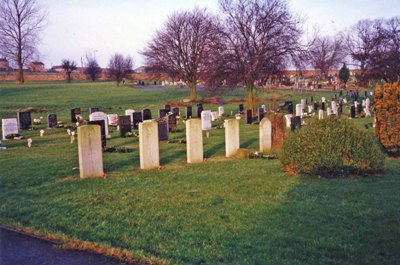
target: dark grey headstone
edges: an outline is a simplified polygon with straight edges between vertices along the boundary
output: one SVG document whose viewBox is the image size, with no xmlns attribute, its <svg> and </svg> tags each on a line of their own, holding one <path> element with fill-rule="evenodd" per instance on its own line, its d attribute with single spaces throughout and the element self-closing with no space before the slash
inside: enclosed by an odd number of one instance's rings
<svg viewBox="0 0 400 265">
<path fill-rule="evenodd" d="M 93 121 L 89 121 L 88 124 L 93 125 L 97 125 L 101 126 L 101 138 L 102 148 L 106 147 L 106 141 L 105 124 L 105 120 L 97 120 Z"/>
<path fill-rule="evenodd" d="M 93 108 L 89 108 L 89 114 L 91 114 L 95 112 L 99 112 L 99 108 L 97 107 L 91 107 Z"/>
<path fill-rule="evenodd" d="M 177 129 L 177 123 L 176 116 L 172 114 L 173 115 L 168 115 L 168 121 L 169 131 L 176 131 Z"/>
<path fill-rule="evenodd" d="M 358 103 L 357 108 L 357 114 L 360 115 L 362 111 L 362 104 L 360 103 Z"/>
<path fill-rule="evenodd" d="M 258 122 L 262 122 L 261 121 L 264 117 L 264 109 L 262 108 L 258 108 Z"/>
<path fill-rule="evenodd" d="M 27 111 L 28 112 L 19 112 L 17 113 L 18 119 L 19 129 L 24 130 L 29 130 L 31 127 L 32 122 L 31 117 L 31 112 Z"/>
<path fill-rule="evenodd" d="M 133 127 L 134 129 L 138 129 L 139 123 L 141 123 L 143 121 L 142 114 L 141 112 L 134 112 L 132 113 Z"/>
<path fill-rule="evenodd" d="M 291 118 L 291 123 L 290 128 L 291 126 L 291 131 L 293 131 L 297 128 L 301 128 L 302 124 L 301 126 L 302 123 L 301 118 L 300 116 L 296 116 Z"/>
<path fill-rule="evenodd" d="M 76 115 L 80 115 L 81 113 L 81 109 L 79 108 L 75 108 L 71 109 L 71 122 L 76 123 L 77 121 Z"/>
<path fill-rule="evenodd" d="M 289 104 L 287 106 L 288 114 L 293 114 L 293 103 Z"/>
<path fill-rule="evenodd" d="M 187 119 L 193 118 L 192 117 L 192 106 L 187 106 L 185 109 L 185 115 Z"/>
<path fill-rule="evenodd" d="M 310 98 L 310 102 L 313 103 L 314 101 L 314 99 L 312 95 Z"/>
<path fill-rule="evenodd" d="M 202 104 L 198 103 L 200 104 L 197 104 L 196 108 L 197 118 L 201 118 L 201 112 L 203 111 L 203 107 Z"/>
<path fill-rule="evenodd" d="M 164 109 L 168 112 L 172 111 L 171 110 L 171 105 L 167 104 L 164 106 Z"/>
<path fill-rule="evenodd" d="M 132 131 L 131 120 L 130 116 L 119 116 L 119 120 L 118 121 L 119 127 L 120 137 L 125 137 L 127 133 Z"/>
<path fill-rule="evenodd" d="M 338 104 L 338 107 L 337 116 L 341 117 L 340 116 L 342 115 L 343 111 L 343 105 L 342 104 Z"/>
<path fill-rule="evenodd" d="M 367 96 L 367 91 L 364 91 L 364 96 L 367 97 L 368 95 Z"/>
<path fill-rule="evenodd" d="M 248 109 L 246 112 L 246 124 L 251 124 L 253 122 L 252 111 L 253 110 Z"/>
<path fill-rule="evenodd" d="M 340 90 L 339 95 L 341 98 L 343 95 L 343 90 Z"/>
<path fill-rule="evenodd" d="M 325 102 L 322 102 L 321 104 L 321 108 L 324 112 L 325 110 Z"/>
<path fill-rule="evenodd" d="M 351 118 L 355 118 L 355 107 L 356 106 L 352 105 L 350 111 L 350 116 Z"/>
<path fill-rule="evenodd" d="M 173 115 L 178 116 L 179 116 L 179 108 L 176 107 L 172 109 L 172 111 Z"/>
<path fill-rule="evenodd" d="M 158 117 L 159 119 L 165 117 L 167 115 L 168 111 L 165 109 L 159 109 L 158 113 Z"/>
<path fill-rule="evenodd" d="M 47 116 L 48 126 L 46 127 L 51 128 L 55 128 L 57 125 L 57 115 L 55 114 L 50 114 Z"/>
<path fill-rule="evenodd" d="M 315 113 L 318 109 L 318 103 L 316 102 L 313 103 L 313 109 Z"/>
<path fill-rule="evenodd" d="M 158 133 L 159 141 L 168 141 L 168 135 L 169 129 L 168 116 L 164 116 L 164 117 L 157 119 L 158 123 Z"/>
<path fill-rule="evenodd" d="M 143 121 L 146 120 L 150 120 L 152 119 L 151 110 L 149 109 L 143 109 L 142 111 L 142 115 Z"/>
<path fill-rule="evenodd" d="M 244 111 L 244 104 L 239 104 L 238 107 L 239 113 L 243 113 Z"/>
</svg>

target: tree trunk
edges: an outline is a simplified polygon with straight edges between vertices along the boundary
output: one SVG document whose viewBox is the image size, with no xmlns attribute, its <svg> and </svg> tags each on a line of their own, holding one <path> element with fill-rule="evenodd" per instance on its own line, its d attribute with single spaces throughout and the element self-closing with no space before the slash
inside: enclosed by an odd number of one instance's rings
<svg viewBox="0 0 400 265">
<path fill-rule="evenodd" d="M 249 83 L 247 84 L 246 85 L 246 109 L 251 109 L 254 115 L 254 97 L 253 95 L 254 83 Z"/>
<path fill-rule="evenodd" d="M 197 100 L 196 86 L 197 82 L 192 82 L 189 84 L 190 94 L 190 101 L 193 102 Z"/>
<path fill-rule="evenodd" d="M 24 78 L 23 66 L 19 64 L 18 75 L 18 81 L 17 79 L 18 84 L 24 84 L 25 81 Z"/>
</svg>

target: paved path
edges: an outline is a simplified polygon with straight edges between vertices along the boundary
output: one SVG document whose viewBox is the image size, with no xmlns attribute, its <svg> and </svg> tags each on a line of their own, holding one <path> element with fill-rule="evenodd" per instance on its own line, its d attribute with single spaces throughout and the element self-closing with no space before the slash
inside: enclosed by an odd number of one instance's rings
<svg viewBox="0 0 400 265">
<path fill-rule="evenodd" d="M 1 228 L 0 229 L 0 264 L 3 265 L 93 265 L 120 265 L 126 263 L 121 263 L 111 258 L 91 253 L 80 251 L 66 251 L 53 248 L 53 244 L 48 241 L 39 239 Z"/>
</svg>

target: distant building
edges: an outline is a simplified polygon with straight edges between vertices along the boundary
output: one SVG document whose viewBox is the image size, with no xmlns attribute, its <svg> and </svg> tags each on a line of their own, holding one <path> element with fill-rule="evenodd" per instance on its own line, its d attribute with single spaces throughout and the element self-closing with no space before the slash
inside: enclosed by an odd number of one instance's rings
<svg viewBox="0 0 400 265">
<path fill-rule="evenodd" d="M 0 71 L 9 71 L 13 69 L 9 66 L 9 64 L 8 60 L 4 58 L 2 60 L 0 57 Z"/>
<path fill-rule="evenodd" d="M 44 63 L 40 62 L 32 62 L 28 65 L 29 71 L 34 72 L 44 72 L 46 71 Z"/>
<path fill-rule="evenodd" d="M 149 68 L 145 66 L 140 66 L 142 67 L 139 67 L 133 70 L 135 73 L 143 74 L 146 73 L 150 73 L 152 72 Z"/>
<path fill-rule="evenodd" d="M 58 73 L 63 72 L 64 72 L 64 68 L 60 65 L 56 65 L 58 66 L 54 66 L 49 70 L 52 72 L 60 72 Z"/>
</svg>

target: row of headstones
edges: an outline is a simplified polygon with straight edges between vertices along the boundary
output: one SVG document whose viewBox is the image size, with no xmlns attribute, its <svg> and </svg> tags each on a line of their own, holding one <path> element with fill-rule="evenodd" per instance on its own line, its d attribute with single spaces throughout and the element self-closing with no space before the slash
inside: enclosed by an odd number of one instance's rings
<svg viewBox="0 0 400 265">
<path fill-rule="evenodd" d="M 78 146 L 80 178 L 99 177 L 103 175 L 103 164 L 100 126 L 90 125 L 87 125 L 78 127 Z M 145 121 L 139 124 L 139 140 L 140 168 L 145 170 L 160 167 L 159 158 L 158 123 L 155 121 Z M 199 119 L 191 119 L 186 121 L 187 163 L 199 163 L 203 162 L 203 134 L 202 121 Z M 228 119 L 224 121 L 225 131 L 225 153 L 228 158 L 234 156 L 240 147 L 239 124 L 239 119 Z M 260 152 L 266 152 L 271 150 L 272 144 L 272 127 L 269 119 L 265 118 L 260 123 L 259 127 L 260 143 Z"/>
</svg>

